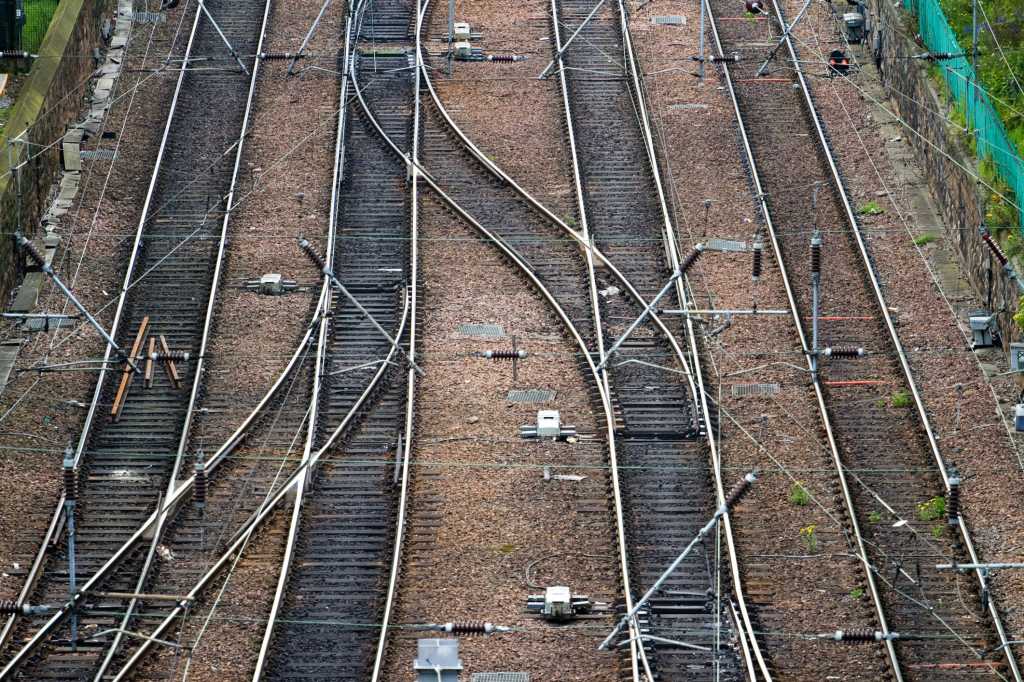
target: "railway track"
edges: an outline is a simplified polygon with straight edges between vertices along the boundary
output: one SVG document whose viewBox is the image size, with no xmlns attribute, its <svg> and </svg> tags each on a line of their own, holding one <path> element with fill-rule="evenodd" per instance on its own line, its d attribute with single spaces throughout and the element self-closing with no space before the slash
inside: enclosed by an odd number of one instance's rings
<svg viewBox="0 0 1024 682">
<path fill-rule="evenodd" d="M 86 589 L 96 587 L 95 575 L 110 573 L 112 556 L 139 539 L 139 528 L 152 519 L 159 500 L 169 496 L 183 467 L 194 410 L 201 393 L 201 375 L 214 311 L 241 148 L 241 133 L 246 124 L 255 66 L 201 70 L 181 69 L 113 323 L 113 334 L 122 346 L 129 349 L 146 319 L 150 336 L 164 335 L 171 350 L 188 352 L 193 360 L 179 364 L 180 386 L 155 372 L 152 387 L 142 391 L 138 377 L 119 411 L 114 405 L 121 393 L 116 380 L 120 374 L 109 369 L 101 374 L 75 456 L 78 478 L 76 575 L 87 579 L 75 599 L 80 610 Z M 3 677 L 79 679 L 83 670 L 95 666 L 105 648 L 104 641 L 83 640 L 73 647 L 64 620 L 71 609 L 67 602 L 68 558 L 62 536 L 63 518 L 58 511 L 20 598 L 21 603 L 61 605 L 54 617 L 28 617 L 9 623 L 3 637 L 7 653 Z M 263 33 L 264 3 L 207 3 L 228 39 L 243 54 L 255 54 Z M 186 54 L 212 54 L 225 49 L 219 32 L 202 13 L 196 12 Z M 134 562 L 107 589 L 134 593 L 146 552 L 122 552 L 120 557 Z M 110 614 L 81 611 L 78 621 L 80 637 L 109 628 Z M 125 611 L 127 602 L 116 600 L 101 603 L 99 611 Z M 104 359 L 117 367 L 109 347 Z"/>
<path fill-rule="evenodd" d="M 937 563 L 977 561 L 965 516 L 941 511 L 949 496 L 951 471 L 938 446 L 871 263 L 870 254 L 831 151 L 796 52 L 788 37 L 781 42 L 780 62 L 767 79 L 755 75 L 767 52 L 763 21 L 773 22 L 773 40 L 779 37 L 786 18 L 777 4 L 764 19 L 753 21 L 733 16 L 733 4 L 709 0 L 710 26 L 717 54 L 740 54 L 740 62 L 719 65 L 733 102 L 766 230 L 776 254 L 804 351 L 810 352 L 813 342 L 806 329 L 811 320 L 809 244 L 816 226 L 836 234 L 840 225 L 847 235 L 823 240 L 822 311 L 818 348 L 859 347 L 868 350 L 868 357 L 821 360 L 814 388 L 848 517 L 848 532 L 865 567 L 865 578 L 875 609 L 891 677 L 898 680 L 955 680 L 982 677 L 1021 679 L 995 604 L 978 598 L 986 580 L 978 573 L 974 579 L 935 569 Z M 815 187 L 820 188 L 816 207 L 813 202 Z"/>
<path fill-rule="evenodd" d="M 424 113 L 424 140 L 421 160 L 433 188 L 440 191 L 450 205 L 495 244 L 520 269 L 558 311 L 571 334 L 588 353 L 582 358 L 584 372 L 599 377 L 591 349 L 605 342 L 596 333 L 597 301 L 593 262 L 600 261 L 636 301 L 644 300 L 631 281 L 596 249 L 584 251 L 591 266 L 579 258 L 578 245 L 565 249 L 558 243 L 543 243 L 543 237 L 550 237 L 550 224 L 571 234 L 579 243 L 587 244 L 586 233 L 573 230 L 530 197 L 488 159 L 458 129 L 439 101 L 425 69 L 424 79 L 433 96 Z M 648 396 L 629 396 L 625 408 L 612 405 L 607 383 L 596 378 L 592 393 L 607 415 L 614 472 L 616 443 L 623 434 L 634 439 L 635 451 L 650 457 L 651 449 L 669 445 L 659 453 L 662 461 L 679 455 L 671 449 L 675 443 L 696 442 L 702 434 L 691 395 L 676 392 L 679 401 L 659 401 Z M 721 618 L 710 628 L 695 615 L 707 607 L 706 589 L 715 582 L 703 567 L 700 599 L 673 589 L 656 602 L 654 620 L 661 618 L 661 626 L 675 634 L 689 626 L 687 633 L 714 640 Z M 651 355 L 651 348 L 659 345 L 648 340 L 635 345 L 643 351 L 643 360 L 677 361 L 686 368 L 686 355 L 674 340 L 665 343 L 672 347 Z M 635 648 L 629 664 L 634 679 L 650 669 L 655 648 L 648 645 L 642 650 Z M 663 665 L 668 674 L 688 675 L 694 658 L 667 651 Z M 667 526 L 677 507 L 660 516 L 666 525 L 659 529 L 645 528 L 647 542 L 656 541 L 659 531 L 666 541 L 680 541 L 686 531 L 673 533 Z M 653 507 L 665 503 L 668 494 L 658 499 L 657 487 L 648 479 L 650 497 L 644 499 L 637 485 L 637 499 Z M 644 336 L 663 334 L 668 340 L 674 337 L 657 315 Z M 724 665 L 717 653 L 700 662 L 710 676 Z M 652 581 L 671 556 L 655 568 L 654 564 L 662 557 L 651 555 L 647 578 Z M 703 483 L 709 487 L 707 453 L 698 446 L 694 449 L 702 454 Z M 619 203 L 615 206 L 614 188 L 605 199 L 621 212 L 625 199 L 618 187 Z M 632 374 L 636 387 L 653 378 L 643 370 Z M 675 413 L 684 405 L 689 407 L 691 417 L 680 421 Z M 735 675 L 739 675 L 737 657 L 724 666 Z M 617 481 L 613 487 L 614 506 L 619 509 L 620 490 Z M 625 544 L 620 544 L 624 575 L 628 575 Z M 651 260 L 632 263 L 636 273 L 651 265 Z M 643 309 L 634 307 L 633 316 L 619 322 L 620 330 Z M 709 497 L 702 521 L 714 506 L 713 498 Z M 649 290 L 661 289 L 654 276 L 648 283 Z M 639 162 L 649 159 L 641 141 Z M 618 511 L 620 537 L 623 533 L 623 515 Z M 644 629 L 648 632 L 652 614 L 647 614 Z M 656 271 L 668 275 L 663 264 Z M 694 524 L 693 533 L 703 524 Z"/>
<path fill-rule="evenodd" d="M 351 415 L 367 385 L 374 387 L 371 402 L 313 472 L 307 490 L 299 488 L 285 567 L 253 680 L 322 678 L 366 680 L 380 633 L 362 624 L 376 622 L 386 602 L 381 592 L 392 563 L 404 475 L 410 437 L 415 370 L 380 363 L 389 356 L 390 345 L 352 305 L 335 293 L 328 331 L 328 357 L 318 408 L 320 416 L 313 442 L 324 443 Z M 395 157 L 359 104 L 353 103 L 340 142 L 344 171 L 335 202 L 338 226 L 332 262 L 341 281 L 388 331 L 403 329 L 415 340 L 415 219 L 412 204 L 415 200 L 403 161 Z M 407 37 L 410 27 L 392 3 L 379 1 L 356 6 L 353 18 L 352 80 L 364 83 L 360 96 L 373 104 L 374 118 L 401 150 L 411 150 L 413 131 L 412 96 L 416 72 L 405 53 L 382 48 L 380 55 L 374 44 Z M 415 354 L 415 341 L 410 341 L 405 352 Z M 348 89 L 343 87 L 343 104 L 349 97 Z"/>
</svg>

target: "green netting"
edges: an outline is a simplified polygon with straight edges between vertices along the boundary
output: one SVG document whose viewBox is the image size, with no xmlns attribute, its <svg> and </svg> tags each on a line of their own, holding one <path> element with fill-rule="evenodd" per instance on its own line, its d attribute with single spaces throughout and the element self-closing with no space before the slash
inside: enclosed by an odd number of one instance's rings
<svg viewBox="0 0 1024 682">
<path fill-rule="evenodd" d="M 37 53 L 48 28 L 53 15 L 57 8 L 60 0 L 24 0 L 23 5 L 25 17 L 25 23 L 22 29 L 21 38 L 22 49 L 32 53 Z"/>
<path fill-rule="evenodd" d="M 979 159 L 991 159 L 997 175 L 1015 192 L 1015 202 L 1019 205 L 1024 193 L 1024 164 L 1016 147 L 1010 139 L 1002 122 L 986 92 L 974 86 L 975 76 L 968 57 L 969 51 L 962 48 L 941 7 L 938 0 L 903 0 L 904 6 L 916 15 L 918 22 L 918 31 L 930 53 L 962 54 L 966 56 L 941 61 L 943 76 L 953 96 L 965 113 L 967 125 L 977 132 L 977 153 Z M 1019 216 L 1024 229 L 1024 212 Z"/>
</svg>

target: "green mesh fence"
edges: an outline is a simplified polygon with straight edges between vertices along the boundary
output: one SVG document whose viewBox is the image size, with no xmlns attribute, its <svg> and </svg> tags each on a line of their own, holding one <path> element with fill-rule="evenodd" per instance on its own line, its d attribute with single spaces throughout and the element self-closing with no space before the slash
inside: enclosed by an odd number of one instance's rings
<svg viewBox="0 0 1024 682">
<path fill-rule="evenodd" d="M 32 53 L 37 53 L 49 26 L 51 19 L 59 4 L 59 0 L 23 0 L 23 6 L 25 17 L 25 23 L 22 29 L 21 38 L 22 49 Z"/>
<path fill-rule="evenodd" d="M 996 173 L 1015 193 L 1015 202 L 1019 205 L 1024 193 L 1024 164 L 1016 147 L 1008 136 L 1006 130 L 987 93 L 974 87 L 975 77 L 969 58 L 969 48 L 964 51 L 937 0 L 903 0 L 904 7 L 916 15 L 918 22 L 918 31 L 930 53 L 950 53 L 964 56 L 940 61 L 942 74 L 955 100 L 964 111 L 968 126 L 977 131 L 977 154 L 980 159 L 990 159 L 995 167 Z M 1024 230 L 1024 212 L 1019 217 Z"/>
</svg>

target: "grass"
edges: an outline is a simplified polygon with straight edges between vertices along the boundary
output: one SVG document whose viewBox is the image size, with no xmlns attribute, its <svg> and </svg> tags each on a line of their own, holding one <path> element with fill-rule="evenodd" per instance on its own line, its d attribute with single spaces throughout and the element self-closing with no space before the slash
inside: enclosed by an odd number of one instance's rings
<svg viewBox="0 0 1024 682">
<path fill-rule="evenodd" d="M 874 524 L 880 523 L 882 520 L 882 514 L 878 511 L 873 511 L 869 513 L 868 518 L 869 523 Z"/>
<path fill-rule="evenodd" d="M 883 208 L 875 201 L 869 201 L 858 208 L 858 212 L 862 215 L 879 215 L 885 212 Z"/>
<path fill-rule="evenodd" d="M 920 520 L 927 522 L 935 521 L 945 516 L 946 510 L 946 502 L 944 497 L 940 496 L 936 496 L 918 505 L 918 516 Z"/>
<path fill-rule="evenodd" d="M 861 599 L 865 593 L 865 589 L 861 587 L 858 587 L 852 590 L 851 590 L 849 594 L 852 599 L 857 600 Z"/>
<path fill-rule="evenodd" d="M 931 534 L 935 539 L 941 538 L 944 532 L 944 526 L 940 525 L 936 525 L 931 528 Z"/>
<path fill-rule="evenodd" d="M 806 506 L 810 501 L 810 494 L 800 482 L 795 482 L 790 490 L 788 498 L 790 503 L 796 506 Z"/>
<path fill-rule="evenodd" d="M 912 402 L 910 394 L 906 391 L 900 390 L 890 396 L 889 403 L 892 408 L 906 408 L 910 407 Z"/>
<path fill-rule="evenodd" d="M 924 246 L 935 241 L 936 237 L 932 234 L 925 233 L 913 239 L 913 244 L 919 247 Z"/>
<path fill-rule="evenodd" d="M 25 18 L 25 24 L 22 30 L 22 49 L 33 53 L 37 53 L 41 45 L 54 12 L 59 4 L 59 0 L 25 0 L 24 4 Z"/>
</svg>

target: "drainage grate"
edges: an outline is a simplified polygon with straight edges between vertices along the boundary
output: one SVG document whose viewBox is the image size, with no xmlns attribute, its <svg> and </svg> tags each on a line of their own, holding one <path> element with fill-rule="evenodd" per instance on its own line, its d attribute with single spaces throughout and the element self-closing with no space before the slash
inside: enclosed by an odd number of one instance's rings
<svg viewBox="0 0 1024 682">
<path fill-rule="evenodd" d="M 707 250 L 729 252 L 746 252 L 748 249 L 746 241 L 741 241 L 712 238 L 707 242 L 706 246 Z"/>
<path fill-rule="evenodd" d="M 515 389 L 509 391 L 507 395 L 507 401 L 511 402 L 530 403 L 537 403 L 550 401 L 554 399 L 556 395 L 555 391 L 544 389 Z"/>
<path fill-rule="evenodd" d="M 739 384 L 731 386 L 731 393 L 733 397 L 756 396 L 764 396 L 776 394 L 780 392 L 780 384 L 776 383 L 769 383 L 767 384 Z"/>
<path fill-rule="evenodd" d="M 166 21 L 166 14 L 158 12 L 137 11 L 132 14 L 132 22 L 143 24 L 148 23 L 153 24 L 158 23 L 162 23 Z"/>
<path fill-rule="evenodd" d="M 669 15 L 665 16 L 652 16 L 652 23 L 658 25 L 684 25 L 686 21 L 685 17 L 678 15 Z"/>
<path fill-rule="evenodd" d="M 490 337 L 498 338 L 506 336 L 505 332 L 502 326 L 497 324 L 461 324 L 458 328 L 458 333 L 469 336 Z"/>
<path fill-rule="evenodd" d="M 474 673 L 471 677 L 471 682 L 530 682 L 530 678 L 529 673 L 521 672 L 490 672 L 486 673 Z"/>
<path fill-rule="evenodd" d="M 115 150 L 111 149 L 102 149 L 100 150 L 84 150 L 80 152 L 80 155 L 83 160 L 97 160 L 95 159 L 111 160 L 115 158 Z"/>
</svg>

